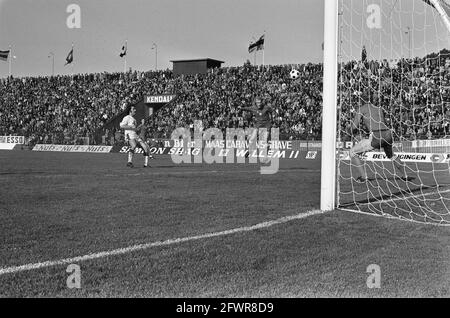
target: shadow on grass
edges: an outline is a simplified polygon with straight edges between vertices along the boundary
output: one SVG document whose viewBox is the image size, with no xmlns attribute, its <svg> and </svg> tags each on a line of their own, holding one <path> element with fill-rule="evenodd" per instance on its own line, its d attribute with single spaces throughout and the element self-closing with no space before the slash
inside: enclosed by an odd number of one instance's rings
<svg viewBox="0 0 450 318">
<path fill-rule="evenodd" d="M 362 200 L 357 200 L 352 202 L 344 203 L 338 207 L 343 208 L 355 207 L 359 204 L 367 204 L 394 199 L 400 200 L 399 196 L 404 196 L 403 200 L 408 199 L 407 195 L 413 195 L 418 193 L 422 193 L 423 191 L 446 188 L 450 188 L 450 185 L 446 184 L 444 185 L 425 185 L 413 188 L 408 186 L 408 189 L 400 189 L 395 192 L 391 192 L 391 194 L 386 194 L 377 196 L 370 198 L 366 198 Z M 400 179 L 393 177 L 391 181 L 404 181 Z M 382 178 L 374 178 L 372 181 L 381 179 L 385 181 L 390 179 Z M 368 184 L 374 185 L 369 182 Z"/>
</svg>

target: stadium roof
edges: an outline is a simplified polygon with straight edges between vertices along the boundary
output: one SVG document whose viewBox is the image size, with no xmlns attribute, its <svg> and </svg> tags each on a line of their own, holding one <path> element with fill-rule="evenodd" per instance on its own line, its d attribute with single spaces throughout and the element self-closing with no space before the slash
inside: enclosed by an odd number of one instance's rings
<svg viewBox="0 0 450 318">
<path fill-rule="evenodd" d="M 199 59 L 194 59 L 178 60 L 170 60 L 170 62 L 186 62 L 203 61 L 213 61 L 222 63 L 226 63 L 224 61 L 216 60 L 217 59 L 205 58 L 197 58 Z"/>
</svg>

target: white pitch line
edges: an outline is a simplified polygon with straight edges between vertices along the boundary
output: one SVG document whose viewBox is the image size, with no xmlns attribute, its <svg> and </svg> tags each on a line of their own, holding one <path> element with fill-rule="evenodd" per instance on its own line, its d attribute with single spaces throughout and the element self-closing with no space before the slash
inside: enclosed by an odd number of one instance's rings
<svg viewBox="0 0 450 318">
<path fill-rule="evenodd" d="M 229 235 L 238 233 L 254 231 L 260 229 L 268 228 L 275 225 L 286 223 L 296 220 L 323 213 L 321 210 L 313 210 L 308 212 L 284 217 L 274 220 L 264 222 L 251 226 L 237 228 L 223 231 L 204 234 L 200 235 L 155 242 L 135 245 L 123 248 L 95 253 L 77 257 L 37 263 L 32 263 L 24 265 L 0 268 L 0 276 L 2 275 L 15 273 L 57 266 L 59 265 L 72 264 L 89 260 L 98 259 L 112 256 L 121 255 L 137 251 L 145 250 L 154 247 L 165 246 L 203 239 Z"/>
</svg>

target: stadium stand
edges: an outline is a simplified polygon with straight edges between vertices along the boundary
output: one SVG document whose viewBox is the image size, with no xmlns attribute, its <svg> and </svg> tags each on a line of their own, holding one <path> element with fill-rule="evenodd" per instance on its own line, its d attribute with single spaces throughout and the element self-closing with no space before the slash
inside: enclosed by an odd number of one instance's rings
<svg viewBox="0 0 450 318">
<path fill-rule="evenodd" d="M 145 94 L 178 94 L 177 102 L 171 107 L 164 108 L 155 114 L 150 124 L 150 135 L 156 138 L 168 138 L 174 128 L 192 126 L 194 120 L 202 120 L 204 128 L 250 127 L 252 123 L 251 115 L 239 110 L 238 106 L 249 106 L 255 96 L 263 96 L 274 106 L 274 126 L 280 128 L 280 139 L 320 139 L 321 129 L 322 83 L 322 64 L 315 64 L 268 66 L 253 66 L 247 63 L 240 67 L 229 67 L 212 70 L 206 74 L 174 77 L 171 71 L 85 74 L 70 76 L 11 78 L 0 80 L 0 91 L 2 105 L 0 112 L 0 135 L 24 135 L 33 143 L 76 144 L 92 142 L 94 133 L 109 120 L 128 106 L 141 100 Z M 450 52 L 441 50 L 440 54 L 412 60 L 400 60 L 394 65 L 385 61 L 364 63 L 352 61 L 342 66 L 347 70 L 341 84 L 341 98 L 347 101 L 342 105 L 352 105 L 353 94 L 363 82 L 378 94 L 373 98 L 389 109 L 389 119 L 402 139 L 438 138 L 450 135 Z M 107 129 L 101 143 L 110 145 L 121 141 L 120 131 Z M 291 80 L 288 75 L 292 68 L 299 69 L 301 76 L 296 80 Z M 351 114 L 351 110 L 343 108 L 341 124 L 345 125 Z"/>
</svg>

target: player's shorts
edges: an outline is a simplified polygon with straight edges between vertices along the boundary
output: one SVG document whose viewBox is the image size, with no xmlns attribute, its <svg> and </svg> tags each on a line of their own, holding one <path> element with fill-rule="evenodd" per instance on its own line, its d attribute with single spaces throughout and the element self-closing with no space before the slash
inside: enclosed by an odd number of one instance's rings
<svg viewBox="0 0 450 318">
<path fill-rule="evenodd" d="M 374 149 L 374 148 L 372 145 L 372 141 L 373 137 L 372 134 L 368 137 L 370 138 L 363 139 L 353 146 L 350 150 L 350 157 L 354 157 L 356 155 L 361 154 Z"/>
<path fill-rule="evenodd" d="M 393 151 L 392 147 L 393 141 L 391 131 L 387 129 L 388 130 L 383 130 L 373 131 L 367 139 L 363 139 L 350 149 L 350 157 L 354 157 L 355 155 L 363 153 L 375 149 L 379 149 L 383 148 L 386 155 L 390 160 L 393 156 Z"/>
<path fill-rule="evenodd" d="M 271 123 L 269 122 L 259 122 L 255 125 L 257 129 L 261 128 L 265 128 L 269 130 L 270 130 L 271 126 Z"/>
<path fill-rule="evenodd" d="M 387 129 L 383 130 L 372 131 L 372 140 L 371 144 L 374 149 L 379 149 L 383 148 L 386 155 L 390 160 L 393 156 L 393 141 L 392 134 L 391 130 Z"/>
<path fill-rule="evenodd" d="M 263 127 L 258 128 L 260 129 L 263 128 L 267 130 L 263 133 L 262 131 L 260 134 L 260 139 L 264 140 L 269 141 L 272 136 L 271 135 L 271 125 L 269 124 Z"/>
<path fill-rule="evenodd" d="M 132 136 L 127 135 L 129 136 L 126 135 L 126 140 L 130 145 L 130 141 L 134 141 L 138 144 L 139 144 L 143 141 L 140 136 L 136 135 L 130 135 Z"/>
<path fill-rule="evenodd" d="M 271 123 L 263 123 L 265 124 L 260 124 L 256 126 L 256 128 L 258 131 L 258 132 L 260 135 L 266 133 L 268 137 L 269 136 L 271 131 Z"/>
<path fill-rule="evenodd" d="M 132 131 L 126 131 L 125 134 L 125 140 L 127 141 L 132 140 L 136 140 L 138 138 L 138 134 L 137 136 L 136 132 Z"/>
<path fill-rule="evenodd" d="M 265 126 L 258 126 L 253 129 L 251 135 L 249 136 L 249 140 L 254 142 L 259 135 L 259 140 L 269 140 L 270 136 L 271 128 L 270 124 Z"/>
</svg>

